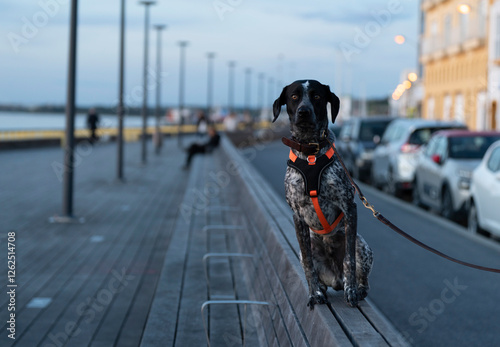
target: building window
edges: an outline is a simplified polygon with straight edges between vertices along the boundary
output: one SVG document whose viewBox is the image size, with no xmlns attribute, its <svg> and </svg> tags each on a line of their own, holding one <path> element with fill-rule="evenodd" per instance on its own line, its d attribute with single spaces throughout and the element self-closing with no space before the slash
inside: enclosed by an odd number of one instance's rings
<svg viewBox="0 0 500 347">
<path fill-rule="evenodd" d="M 435 117 L 434 113 L 434 109 L 435 103 L 434 98 L 430 97 L 428 100 L 427 107 L 427 118 L 430 119 L 434 119 Z"/>
<path fill-rule="evenodd" d="M 445 16 L 444 23 L 444 43 L 445 47 L 447 47 L 451 45 L 451 16 L 452 15 L 448 14 Z"/>
<path fill-rule="evenodd" d="M 444 99 L 443 108 L 443 120 L 445 121 L 449 121 L 451 116 L 451 113 L 452 99 L 450 95 L 445 95 Z"/>
<path fill-rule="evenodd" d="M 468 31 L 468 14 L 460 14 L 460 41 L 462 42 L 466 40 Z"/>
<path fill-rule="evenodd" d="M 465 110 L 464 99 L 462 94 L 458 94 L 455 96 L 454 115 L 454 120 L 458 122 L 465 123 Z"/>
<path fill-rule="evenodd" d="M 500 14 L 497 14 L 495 18 L 496 19 L 495 32 L 493 33 L 494 37 L 494 43 L 495 47 L 494 52 L 494 59 L 500 59 Z"/>
</svg>

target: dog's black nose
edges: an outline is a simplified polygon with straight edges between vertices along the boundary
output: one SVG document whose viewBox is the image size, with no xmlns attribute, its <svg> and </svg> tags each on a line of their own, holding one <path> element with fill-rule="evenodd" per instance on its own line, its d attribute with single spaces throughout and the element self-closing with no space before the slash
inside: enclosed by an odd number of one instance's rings
<svg viewBox="0 0 500 347">
<path fill-rule="evenodd" d="M 300 106 L 298 110 L 298 114 L 301 116 L 309 116 L 311 112 L 309 108 L 304 106 Z"/>
</svg>

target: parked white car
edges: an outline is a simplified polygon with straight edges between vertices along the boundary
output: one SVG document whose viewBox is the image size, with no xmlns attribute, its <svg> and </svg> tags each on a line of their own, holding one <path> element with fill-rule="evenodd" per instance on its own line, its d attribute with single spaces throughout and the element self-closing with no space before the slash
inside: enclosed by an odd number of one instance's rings
<svg viewBox="0 0 500 347">
<path fill-rule="evenodd" d="M 488 232 L 500 238 L 500 140 L 490 146 L 478 167 L 473 171 L 472 175 L 470 191 L 471 191 L 471 197 L 469 205 L 468 217 L 468 230 L 473 233 L 484 231 Z"/>
<path fill-rule="evenodd" d="M 490 145 L 500 139 L 500 132 L 490 131 L 444 130 L 435 133 L 417 160 L 415 175 L 413 195 L 413 201 L 416 205 L 437 210 L 444 217 L 452 220 L 463 221 L 467 219 L 466 207 L 470 197 L 470 178 L 473 170 L 477 168 Z"/>
</svg>

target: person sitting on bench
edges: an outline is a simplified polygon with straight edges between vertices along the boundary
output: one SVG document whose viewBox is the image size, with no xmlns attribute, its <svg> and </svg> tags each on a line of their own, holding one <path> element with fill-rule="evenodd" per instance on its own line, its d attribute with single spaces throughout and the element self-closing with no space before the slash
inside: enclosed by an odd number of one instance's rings
<svg viewBox="0 0 500 347">
<path fill-rule="evenodd" d="M 220 140 L 220 136 L 217 132 L 215 126 L 211 125 L 207 128 L 209 139 L 206 143 L 202 144 L 196 143 L 191 144 L 187 151 L 188 155 L 187 156 L 186 163 L 183 169 L 188 169 L 190 166 L 192 158 L 195 154 L 203 154 L 212 152 L 219 144 Z"/>
</svg>

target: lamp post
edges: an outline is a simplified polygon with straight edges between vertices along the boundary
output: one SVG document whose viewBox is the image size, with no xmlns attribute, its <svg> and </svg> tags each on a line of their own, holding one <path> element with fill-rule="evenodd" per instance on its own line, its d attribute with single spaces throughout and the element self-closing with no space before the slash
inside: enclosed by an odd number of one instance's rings
<svg viewBox="0 0 500 347">
<path fill-rule="evenodd" d="M 148 93 L 147 89 L 148 85 L 148 76 L 147 71 L 148 65 L 149 31 L 149 6 L 155 4 L 155 1 L 147 1 L 140 1 L 140 4 L 145 5 L 145 27 L 144 50 L 144 56 L 143 79 L 143 94 L 142 117 L 141 147 L 141 162 L 143 165 L 146 164 L 147 156 L 147 133 L 148 103 Z"/>
<path fill-rule="evenodd" d="M 273 119 L 273 117 L 272 106 L 274 98 L 276 98 L 281 94 L 275 95 L 274 92 L 275 92 L 274 85 L 274 80 L 271 76 L 268 81 L 268 101 L 267 103 L 270 111 L 269 115 L 270 119 L 271 122 Z"/>
<path fill-rule="evenodd" d="M 166 28 L 166 25 L 154 25 L 154 27 L 157 31 L 157 50 L 156 73 L 156 97 L 155 120 L 155 139 L 154 143 L 155 147 L 155 153 L 159 155 L 161 150 L 162 144 L 162 134 L 160 129 L 160 125 L 161 91 L 161 31 Z"/>
<path fill-rule="evenodd" d="M 264 84 L 265 75 L 264 73 L 260 73 L 258 76 L 259 83 L 258 86 L 258 108 L 260 111 L 261 113 L 261 115 L 264 108 Z M 260 118 L 260 113 L 259 116 Z"/>
<path fill-rule="evenodd" d="M 251 75 L 252 71 L 251 68 L 246 68 L 245 71 L 245 104 L 244 109 L 245 107 L 245 113 L 250 113 L 250 109 L 251 89 Z"/>
<path fill-rule="evenodd" d="M 182 127 L 184 123 L 184 119 L 183 115 L 184 111 L 184 90 L 185 68 L 185 49 L 189 42 L 186 41 L 179 41 L 180 51 L 180 58 L 179 81 L 179 114 L 180 120 L 179 120 L 178 143 L 178 147 L 182 147 L 182 141 L 181 137 L 182 133 Z"/>
<path fill-rule="evenodd" d="M 228 64 L 229 69 L 228 90 L 228 109 L 229 113 L 233 112 L 234 102 L 234 69 L 236 65 L 236 61 L 229 61 Z"/>
<path fill-rule="evenodd" d="M 210 52 L 208 53 L 207 54 L 208 61 L 207 80 L 207 119 L 209 120 L 211 119 L 211 115 L 213 104 L 213 61 L 216 53 Z"/>
<path fill-rule="evenodd" d="M 125 181 L 124 180 L 123 165 L 123 132 L 124 110 L 123 98 L 124 90 L 124 51 L 125 15 L 125 0 L 121 0 L 121 8 L 120 31 L 119 65 L 119 82 L 118 113 L 117 150 L 118 150 L 117 157 L 117 180 L 121 182 Z"/>
<path fill-rule="evenodd" d="M 74 147 L 75 143 L 74 138 L 75 102 L 76 71 L 77 45 L 77 0 L 71 0 L 70 25 L 70 32 L 68 69 L 67 86 L 66 113 L 65 144 L 65 149 L 63 173 L 63 197 L 62 216 L 50 218 L 49 221 L 59 223 L 65 223 L 82 222 L 84 219 L 76 219 L 73 215 L 73 202 L 74 160 Z"/>
</svg>

